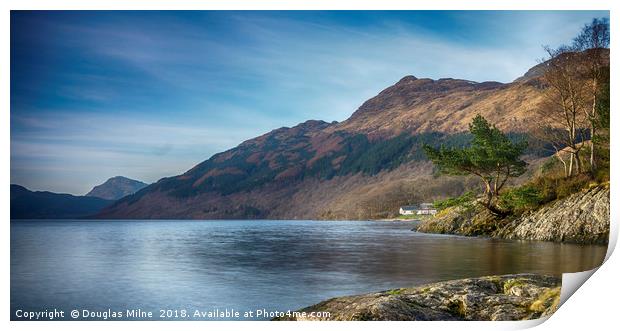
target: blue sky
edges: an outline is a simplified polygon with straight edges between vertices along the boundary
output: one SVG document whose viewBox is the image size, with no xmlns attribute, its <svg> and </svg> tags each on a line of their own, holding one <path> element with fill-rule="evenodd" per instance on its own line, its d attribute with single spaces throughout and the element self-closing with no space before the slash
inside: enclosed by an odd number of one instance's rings
<svg viewBox="0 0 620 331">
<path fill-rule="evenodd" d="M 608 12 L 578 11 L 540 12 L 474 12 L 393 11 L 259 12 L 232 11 L 128 12 L 13 12 L 11 16 L 11 182 L 31 189 L 83 194 L 109 177 L 121 175 L 151 183 L 163 177 L 180 174 L 213 154 L 233 147 L 245 140 L 282 126 L 291 126 L 309 119 L 343 121 L 364 101 L 408 74 L 436 79 L 448 77 L 482 81 L 511 82 L 544 57 L 543 45 L 557 46 L 569 42 L 593 17 L 610 17 Z"/>
</svg>

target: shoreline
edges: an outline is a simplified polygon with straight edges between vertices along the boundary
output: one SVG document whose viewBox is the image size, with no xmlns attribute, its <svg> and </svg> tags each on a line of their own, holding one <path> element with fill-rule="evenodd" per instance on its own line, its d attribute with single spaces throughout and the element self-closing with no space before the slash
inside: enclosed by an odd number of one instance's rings
<svg viewBox="0 0 620 331">
<path fill-rule="evenodd" d="M 273 319 L 276 320 L 301 321 L 417 321 L 508 321 L 538 319 L 552 314 L 559 306 L 561 278 L 553 276 L 530 274 L 510 274 L 506 275 L 458 279 L 421 285 L 409 288 L 400 288 L 365 294 L 332 298 L 296 311 L 296 315 Z"/>
<path fill-rule="evenodd" d="M 390 218 L 386 218 L 384 219 L 369 219 L 366 221 L 383 222 L 420 222 L 424 220 L 419 219 L 406 219 Z"/>
<path fill-rule="evenodd" d="M 610 228 L 610 191 L 608 186 L 598 185 L 560 199 L 552 201 L 538 208 L 513 217 L 499 218 L 491 214 L 488 210 L 478 207 L 455 206 L 444 209 L 433 218 L 419 223 L 416 231 L 425 233 L 459 235 L 469 237 L 485 237 L 509 240 L 523 240 L 590 245 L 608 245 Z"/>
<path fill-rule="evenodd" d="M 396 218 L 376 219 L 194 219 L 190 218 L 182 219 L 161 219 L 157 218 L 149 219 L 119 219 L 115 218 L 105 219 L 81 218 L 11 218 L 9 222 L 32 221 L 39 221 L 43 222 L 48 221 L 83 221 L 88 222 L 111 221 L 178 221 L 182 222 L 195 221 L 199 222 L 204 221 L 233 221 L 231 222 L 240 221 L 289 221 L 302 222 L 306 221 L 319 222 L 326 222 L 324 221 L 333 222 L 420 222 L 420 219 L 400 219 Z"/>
</svg>

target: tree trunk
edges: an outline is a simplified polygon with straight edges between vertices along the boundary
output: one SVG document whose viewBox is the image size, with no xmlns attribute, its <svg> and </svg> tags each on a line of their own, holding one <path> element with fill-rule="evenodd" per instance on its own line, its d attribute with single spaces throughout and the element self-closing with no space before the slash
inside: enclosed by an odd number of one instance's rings
<svg viewBox="0 0 620 331">
<path fill-rule="evenodd" d="M 564 177 L 567 178 L 568 176 L 568 169 L 566 161 L 563 158 L 560 153 L 561 152 L 554 144 L 553 146 L 555 150 L 555 155 L 560 162 L 562 163 L 564 171 Z"/>
<path fill-rule="evenodd" d="M 581 174 L 583 170 L 583 166 L 581 158 L 579 155 L 579 151 L 577 151 L 573 154 L 575 155 L 576 167 L 577 174 Z"/>
<path fill-rule="evenodd" d="M 593 97 L 591 113 L 590 119 L 591 129 L 590 142 L 591 140 L 590 165 L 590 169 L 593 175 L 596 169 L 595 156 L 595 143 L 594 145 L 596 123 L 597 117 L 596 107 L 597 103 L 598 79 L 595 78 L 593 82 Z"/>
<path fill-rule="evenodd" d="M 493 203 L 493 200 L 498 197 L 497 191 L 492 190 L 492 186 L 491 183 L 485 180 L 484 182 L 485 184 L 485 199 L 481 204 L 496 216 L 503 217 L 507 215 L 507 213 L 499 208 L 498 206 Z"/>
<path fill-rule="evenodd" d="M 591 129 L 590 145 L 591 149 L 590 154 L 590 170 L 592 174 L 594 174 L 596 169 L 595 154 L 595 146 L 594 142 L 595 132 L 595 126 L 596 125 L 592 124 Z"/>
<path fill-rule="evenodd" d="M 566 161 L 565 162 L 559 153 L 556 153 L 557 158 L 559 159 L 563 166 L 564 172 L 564 176 L 565 178 L 568 177 L 568 169 Z"/>
<path fill-rule="evenodd" d="M 499 207 L 492 203 L 492 199 L 493 201 L 492 197 L 489 201 L 488 199 L 485 203 L 481 204 L 486 208 L 493 214 L 500 217 L 504 217 L 507 216 L 507 212 L 499 208 Z"/>
</svg>

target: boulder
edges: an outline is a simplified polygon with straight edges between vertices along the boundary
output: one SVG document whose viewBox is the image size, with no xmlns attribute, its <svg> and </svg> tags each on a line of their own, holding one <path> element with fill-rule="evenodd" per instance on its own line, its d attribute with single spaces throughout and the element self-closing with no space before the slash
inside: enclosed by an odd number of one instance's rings
<svg viewBox="0 0 620 331">
<path fill-rule="evenodd" d="M 531 274 L 508 275 L 481 277 L 442 282 L 409 288 L 405 288 L 361 295 L 333 298 L 300 310 L 279 320 L 371 320 L 394 321 L 427 320 L 515 320 L 536 319 L 553 313 L 559 304 L 561 280 L 555 277 Z"/>
<path fill-rule="evenodd" d="M 610 228 L 610 192 L 608 187 L 598 186 L 585 191 L 574 194 L 566 198 L 551 203 L 537 210 L 525 214 L 495 234 L 498 236 L 507 239 L 521 239 L 588 244 L 607 244 Z"/>
</svg>

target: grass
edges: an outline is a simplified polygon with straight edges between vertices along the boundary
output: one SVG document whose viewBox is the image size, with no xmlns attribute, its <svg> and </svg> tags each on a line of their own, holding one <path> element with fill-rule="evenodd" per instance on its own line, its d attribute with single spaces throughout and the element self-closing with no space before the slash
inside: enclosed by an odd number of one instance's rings
<svg viewBox="0 0 620 331">
<path fill-rule="evenodd" d="M 433 215 L 400 215 L 399 214 L 398 219 L 407 220 L 422 220 L 429 219 L 433 217 Z"/>
<path fill-rule="evenodd" d="M 434 207 L 439 211 L 444 210 L 450 207 L 466 205 L 472 203 L 476 198 L 476 193 L 472 191 L 468 191 L 459 196 L 460 197 L 449 198 L 442 200 L 438 200 L 433 203 Z"/>
<path fill-rule="evenodd" d="M 404 289 L 393 289 L 386 292 L 386 293 L 390 295 L 398 295 L 403 293 Z"/>
<path fill-rule="evenodd" d="M 561 288 L 557 286 L 556 288 L 552 288 L 545 291 L 535 300 L 532 303 L 529 308 L 530 311 L 539 312 L 543 312 L 549 308 L 549 307 L 553 307 L 554 311 L 558 307 L 560 298 L 560 294 Z"/>
<path fill-rule="evenodd" d="M 525 285 L 525 282 L 523 280 L 519 279 L 510 279 L 504 283 L 503 288 L 505 294 L 509 294 L 507 293 L 514 287 L 521 286 Z"/>
</svg>

